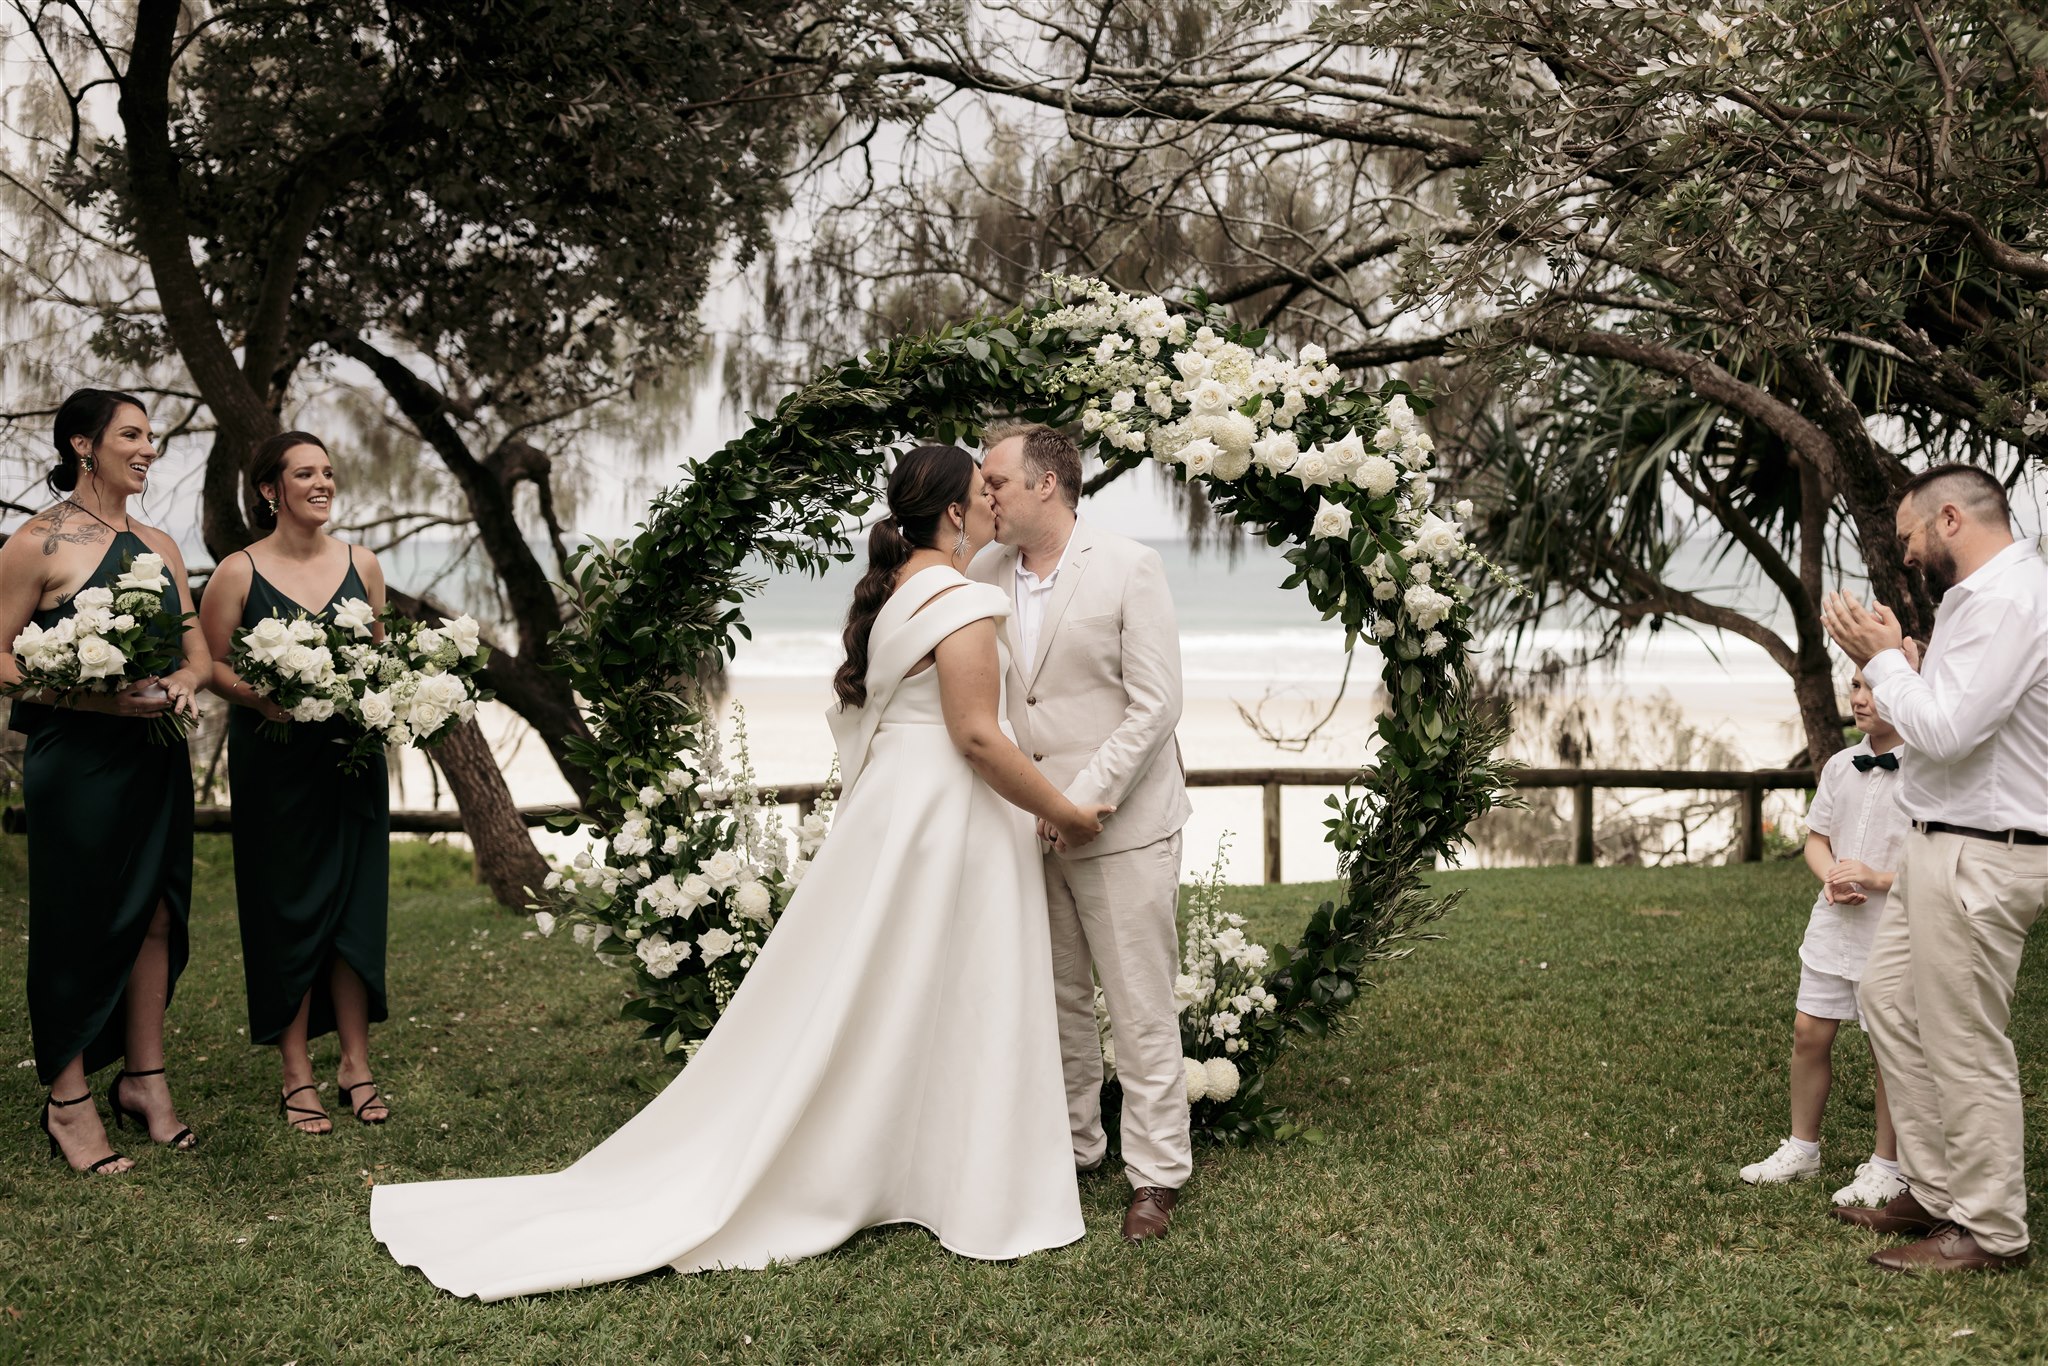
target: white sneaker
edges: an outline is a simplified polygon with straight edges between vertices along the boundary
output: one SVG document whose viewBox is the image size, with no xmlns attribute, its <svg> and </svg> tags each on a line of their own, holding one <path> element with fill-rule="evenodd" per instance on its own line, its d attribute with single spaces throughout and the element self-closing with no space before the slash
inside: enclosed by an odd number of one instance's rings
<svg viewBox="0 0 2048 1366">
<path fill-rule="evenodd" d="M 1819 1174 L 1821 1163 L 1817 1150 L 1811 1154 L 1804 1153 L 1792 1139 L 1788 1138 L 1771 1156 L 1760 1162 L 1741 1167 L 1739 1174 L 1743 1181 L 1750 1184 L 1779 1184 L 1813 1177 Z"/>
<path fill-rule="evenodd" d="M 1880 1207 L 1907 1191 L 1908 1185 L 1903 1177 L 1879 1167 L 1874 1161 L 1867 1161 L 1857 1167 L 1852 1183 L 1834 1193 L 1833 1201 L 1836 1206 L 1849 1206 Z"/>
</svg>

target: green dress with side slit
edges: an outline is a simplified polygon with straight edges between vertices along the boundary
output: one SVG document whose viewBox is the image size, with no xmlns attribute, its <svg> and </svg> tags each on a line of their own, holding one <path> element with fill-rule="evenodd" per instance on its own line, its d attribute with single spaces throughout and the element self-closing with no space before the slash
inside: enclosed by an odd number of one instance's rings
<svg viewBox="0 0 2048 1366">
<path fill-rule="evenodd" d="M 169 911 L 167 1002 L 187 961 L 192 861 L 193 801 L 189 751 L 185 743 L 159 744 L 151 739 L 148 719 L 17 702 L 10 725 L 25 734 L 24 788 L 29 864 L 28 1006 L 37 1074 L 46 1087 L 80 1054 L 90 1074 L 125 1054 L 125 995 L 130 975 L 159 904 Z M 111 586 L 127 562 L 151 548 L 131 531 L 119 531 L 96 570 L 80 588 Z M 75 595 L 33 615 L 34 623 L 48 630 L 75 612 Z"/>
<path fill-rule="evenodd" d="M 371 1022 L 387 1019 L 385 976 L 389 867 L 389 800 L 386 762 L 380 753 L 354 775 L 339 767 L 347 732 L 341 722 L 289 723 L 288 739 L 266 737 L 264 717 L 252 708 L 235 706 L 229 720 L 229 763 L 236 890 L 251 1044 L 276 1044 L 310 993 L 307 1037 L 315 1038 L 336 1028 L 329 974 L 334 960 L 345 961 L 365 984 Z M 296 602 L 267 581 L 253 563 L 241 630 L 270 617 L 308 616 L 328 623 L 342 598 L 368 598 L 351 555 L 350 568 L 339 586 L 316 612 Z"/>
</svg>

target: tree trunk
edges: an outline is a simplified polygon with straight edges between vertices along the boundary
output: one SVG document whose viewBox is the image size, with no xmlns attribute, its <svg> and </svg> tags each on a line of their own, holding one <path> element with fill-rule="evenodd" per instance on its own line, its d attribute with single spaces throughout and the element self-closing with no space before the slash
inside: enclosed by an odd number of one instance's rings
<svg viewBox="0 0 2048 1366">
<path fill-rule="evenodd" d="M 511 909 L 522 909 L 531 901 L 549 871 L 513 801 L 503 775 L 478 725 L 473 721 L 460 724 L 428 752 L 446 778 L 460 808 L 463 826 L 474 847 L 478 879 L 488 885 L 499 903 Z"/>
<path fill-rule="evenodd" d="M 1807 760 L 1816 770 L 1844 746 L 1843 729 L 1844 719 L 1839 712 L 1832 664 L 1826 653 L 1802 650 L 1792 680 L 1807 744 Z"/>
</svg>

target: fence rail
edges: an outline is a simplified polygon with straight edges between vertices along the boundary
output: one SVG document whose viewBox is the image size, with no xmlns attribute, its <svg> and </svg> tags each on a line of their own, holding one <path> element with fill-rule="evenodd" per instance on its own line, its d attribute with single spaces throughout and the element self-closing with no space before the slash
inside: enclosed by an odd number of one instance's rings
<svg viewBox="0 0 2048 1366">
<path fill-rule="evenodd" d="M 1760 861 L 1763 849 L 1763 797 L 1768 791 L 1812 788 L 1815 778 L 1811 769 L 1731 770 L 1524 768 L 1510 775 L 1509 783 L 1518 790 L 1569 789 L 1574 795 L 1571 817 L 1574 864 L 1594 864 L 1594 794 L 1601 789 L 1641 789 L 1671 791 L 1733 791 L 1742 794 L 1738 854 L 1744 862 Z M 1262 794 L 1262 845 L 1264 882 L 1281 882 L 1281 791 L 1286 787 L 1340 788 L 1357 774 L 1354 768 L 1202 768 L 1185 773 L 1190 788 L 1259 788 Z M 463 827 L 455 810 L 393 810 L 390 829 L 395 833 L 458 833 Z M 807 814 L 825 788 L 823 783 L 798 783 L 775 789 L 779 800 Z M 231 807 L 207 806 L 195 810 L 195 829 L 201 832 L 227 832 L 232 826 Z M 529 827 L 545 824 L 551 817 L 579 815 L 575 806 L 541 805 L 518 808 Z M 25 813 L 19 806 L 0 811 L 0 831 L 16 834 L 26 829 Z"/>
</svg>

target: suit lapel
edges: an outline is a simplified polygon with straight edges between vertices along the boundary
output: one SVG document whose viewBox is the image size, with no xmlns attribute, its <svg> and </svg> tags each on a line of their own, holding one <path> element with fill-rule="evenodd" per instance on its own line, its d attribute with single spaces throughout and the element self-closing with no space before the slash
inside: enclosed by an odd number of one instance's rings
<svg viewBox="0 0 2048 1366">
<path fill-rule="evenodd" d="M 1084 522 L 1077 522 L 1039 631 L 1035 657 L 1024 671 L 1027 687 L 1034 686 L 1061 622 L 1087 569 L 1094 538 Z"/>
</svg>

